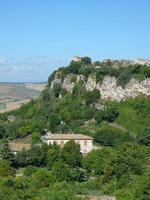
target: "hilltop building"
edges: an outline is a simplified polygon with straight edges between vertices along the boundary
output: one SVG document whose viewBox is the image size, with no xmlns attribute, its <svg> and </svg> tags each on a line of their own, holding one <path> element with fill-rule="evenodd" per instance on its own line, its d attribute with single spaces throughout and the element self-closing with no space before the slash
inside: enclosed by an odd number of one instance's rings
<svg viewBox="0 0 150 200">
<path fill-rule="evenodd" d="M 81 153 L 85 154 L 89 152 L 93 149 L 93 139 L 92 137 L 80 134 L 53 134 L 50 132 L 48 132 L 43 136 L 42 137 L 43 142 L 47 143 L 49 146 L 49 144 L 53 144 L 55 142 L 62 147 L 68 142 L 68 141 L 73 140 L 78 144 L 80 145 L 80 149 Z"/>
<path fill-rule="evenodd" d="M 74 56 L 72 60 L 72 61 L 79 62 L 81 61 L 82 57 L 76 56 Z"/>
<path fill-rule="evenodd" d="M 150 60 L 146 59 L 147 60 L 144 59 L 138 58 L 134 60 L 134 64 L 145 65 L 150 65 Z"/>
</svg>

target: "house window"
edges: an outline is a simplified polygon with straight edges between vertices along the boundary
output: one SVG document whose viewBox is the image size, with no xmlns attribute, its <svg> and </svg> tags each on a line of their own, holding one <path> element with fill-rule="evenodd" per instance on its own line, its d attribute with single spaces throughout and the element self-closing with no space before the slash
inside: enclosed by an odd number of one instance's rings
<svg viewBox="0 0 150 200">
<path fill-rule="evenodd" d="M 84 146 L 87 146 L 87 141 L 84 141 Z"/>
</svg>

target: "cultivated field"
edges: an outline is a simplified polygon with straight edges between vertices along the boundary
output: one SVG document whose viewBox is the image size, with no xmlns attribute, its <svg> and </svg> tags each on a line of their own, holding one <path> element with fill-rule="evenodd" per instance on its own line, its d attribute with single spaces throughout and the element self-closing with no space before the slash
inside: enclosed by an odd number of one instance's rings
<svg viewBox="0 0 150 200">
<path fill-rule="evenodd" d="M 31 99 L 35 99 L 40 96 L 41 91 L 45 88 L 46 84 L 44 83 L 0 83 L 0 113 L 6 112 L 9 111 L 16 109 L 20 107 L 24 104 L 28 103 Z"/>
</svg>

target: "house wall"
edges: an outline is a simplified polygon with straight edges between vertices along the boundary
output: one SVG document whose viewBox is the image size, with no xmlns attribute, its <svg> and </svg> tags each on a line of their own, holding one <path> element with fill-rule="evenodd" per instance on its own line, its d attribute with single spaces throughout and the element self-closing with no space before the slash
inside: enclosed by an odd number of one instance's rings
<svg viewBox="0 0 150 200">
<path fill-rule="evenodd" d="M 78 144 L 80 144 L 80 149 L 81 153 L 85 154 L 86 153 L 90 152 L 93 148 L 93 141 L 91 140 L 76 140 L 74 141 Z M 43 142 L 46 142 L 49 146 L 49 144 L 53 144 L 55 142 L 62 147 L 65 145 L 63 144 L 65 144 L 70 140 L 46 140 Z"/>
<path fill-rule="evenodd" d="M 146 65 L 150 65 L 150 61 L 149 60 L 135 59 L 134 62 L 134 64 Z"/>
</svg>

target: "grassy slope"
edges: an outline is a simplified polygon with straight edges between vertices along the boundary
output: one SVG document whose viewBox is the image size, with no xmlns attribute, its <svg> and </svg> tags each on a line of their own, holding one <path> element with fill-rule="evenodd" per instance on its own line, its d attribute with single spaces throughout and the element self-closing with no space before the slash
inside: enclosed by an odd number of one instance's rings
<svg viewBox="0 0 150 200">
<path fill-rule="evenodd" d="M 139 114 L 137 111 L 134 106 L 134 103 L 136 103 L 136 100 L 128 100 L 130 101 L 126 101 L 119 104 L 119 110 L 120 114 L 118 118 L 116 120 L 117 123 L 123 126 L 128 130 L 135 135 L 136 135 L 140 132 L 142 128 L 146 127 L 150 127 L 150 115 L 148 114 L 144 115 L 144 113 L 142 113 L 142 110 Z M 147 98 L 146 101 L 149 101 L 149 98 Z M 148 110 L 148 107 L 147 108 Z"/>
</svg>

